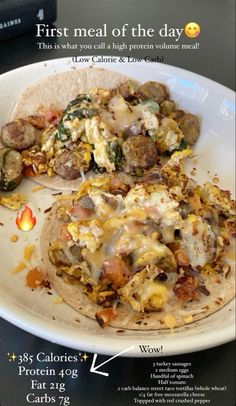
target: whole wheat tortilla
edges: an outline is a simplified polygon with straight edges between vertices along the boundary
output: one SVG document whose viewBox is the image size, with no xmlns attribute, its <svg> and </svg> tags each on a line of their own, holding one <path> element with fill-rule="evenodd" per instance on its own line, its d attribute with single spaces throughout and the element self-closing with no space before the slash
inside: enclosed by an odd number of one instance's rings
<svg viewBox="0 0 236 406">
<path fill-rule="evenodd" d="M 65 109 L 69 102 L 75 98 L 79 93 L 86 93 L 95 88 L 102 88 L 111 89 L 116 87 L 121 83 L 131 78 L 117 72 L 101 68 L 89 67 L 91 68 L 74 69 L 51 75 L 39 81 L 22 91 L 14 108 L 10 117 L 10 121 L 36 114 L 41 107 L 50 107 L 58 109 Z M 46 174 L 32 178 L 33 180 L 47 187 L 58 190 L 77 190 L 82 178 L 71 180 L 66 180 L 59 176 L 48 177 Z"/>
<path fill-rule="evenodd" d="M 92 302 L 84 293 L 84 287 L 80 282 L 70 283 L 66 283 L 64 279 L 56 275 L 56 267 L 49 261 L 48 254 L 49 243 L 58 238 L 59 229 L 61 222 L 57 220 L 56 215 L 57 206 L 64 204 L 71 205 L 67 202 L 61 201 L 54 204 L 51 211 L 44 224 L 41 236 L 41 246 L 43 262 L 46 271 L 52 285 L 65 302 L 82 314 L 92 319 L 95 319 L 95 313 L 104 308 Z M 201 295 L 200 301 L 195 301 L 186 304 L 186 308 L 173 309 L 171 312 L 176 319 L 176 328 L 185 325 L 184 318 L 189 315 L 193 317 L 192 322 L 202 319 L 217 311 L 229 302 L 235 295 L 235 287 L 234 282 L 235 270 L 232 269 L 226 279 L 220 274 L 215 274 L 211 277 L 206 277 L 205 286 L 210 292 L 210 296 Z M 117 328 L 137 330 L 158 330 L 167 328 L 163 320 L 168 312 L 160 311 L 147 312 L 143 314 L 135 312 L 129 305 L 119 304 L 117 308 L 117 316 L 111 321 L 110 325 Z"/>
<path fill-rule="evenodd" d="M 111 89 L 130 78 L 117 72 L 105 69 L 90 67 L 91 68 L 73 69 L 52 75 L 51 75 L 39 81 L 22 91 L 14 108 L 11 114 L 10 120 L 27 117 L 25 116 L 36 114 L 36 113 L 40 107 L 54 107 L 60 109 L 64 109 L 71 100 L 75 98 L 78 93 L 85 93 L 95 88 L 104 88 Z"/>
</svg>

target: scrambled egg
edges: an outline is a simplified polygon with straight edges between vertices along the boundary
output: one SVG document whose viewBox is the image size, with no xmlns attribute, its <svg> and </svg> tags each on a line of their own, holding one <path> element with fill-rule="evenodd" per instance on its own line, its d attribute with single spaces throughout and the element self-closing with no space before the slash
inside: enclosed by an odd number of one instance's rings
<svg viewBox="0 0 236 406">
<path fill-rule="evenodd" d="M 182 219 L 178 209 L 179 203 L 169 196 L 167 189 L 162 185 L 157 185 L 154 191 L 150 193 L 147 192 L 143 185 L 137 185 L 129 192 L 124 200 L 125 206 L 128 212 L 133 210 L 134 205 L 144 208 L 147 210 L 149 217 L 156 221 L 160 221 L 161 226 L 165 235 L 164 242 L 167 243 L 173 242 L 174 238 L 174 230 L 182 228 Z"/>
<path fill-rule="evenodd" d="M 42 145 L 41 150 L 45 152 L 47 156 L 48 159 L 52 158 L 54 155 L 54 147 L 55 143 L 56 129 L 53 127 L 49 127 L 43 132 L 42 137 Z"/>
<path fill-rule="evenodd" d="M 161 124 L 158 128 L 156 134 L 156 139 L 158 150 L 161 152 L 170 151 L 170 152 L 179 148 L 180 146 L 181 141 L 184 137 L 177 123 L 177 122 L 172 119 L 168 118 L 164 118 L 161 122 Z"/>
<path fill-rule="evenodd" d="M 154 280 L 158 274 L 158 271 L 154 268 L 150 266 L 141 271 L 134 276 L 120 291 L 121 297 L 123 301 L 129 303 L 135 311 L 142 312 L 146 310 L 157 310 L 162 308 L 165 304 L 167 300 L 168 296 L 168 290 L 165 285 L 161 283 Z"/>
<path fill-rule="evenodd" d="M 149 134 L 155 141 L 157 130 L 158 132 L 159 122 L 157 116 L 149 111 L 150 110 L 143 110 L 142 113 L 144 125 Z"/>
<path fill-rule="evenodd" d="M 220 212 L 226 215 L 227 217 L 235 214 L 235 202 L 230 198 L 230 194 L 228 191 L 224 191 L 219 188 L 219 187 L 208 182 L 204 184 L 201 192 L 201 196 L 204 203 L 211 205 L 217 209 Z"/>
<path fill-rule="evenodd" d="M 94 219 L 90 221 L 88 221 L 84 220 L 80 222 L 76 222 L 70 223 L 67 226 L 67 230 L 70 234 L 75 242 L 79 242 L 79 246 L 88 248 L 91 252 L 95 252 L 99 247 L 101 245 L 101 241 L 100 238 L 103 234 L 103 229 L 102 231 L 101 225 L 98 220 Z"/>
<path fill-rule="evenodd" d="M 112 216 L 113 210 L 117 209 L 118 208 L 121 210 L 123 207 L 123 201 L 122 196 L 118 195 L 119 196 L 115 196 L 111 194 L 99 189 L 95 187 L 91 187 L 89 193 L 89 195 L 93 201 L 97 209 L 96 211 L 99 216 L 108 216 L 106 217 Z"/>
<path fill-rule="evenodd" d="M 111 162 L 109 158 L 108 141 L 114 139 L 105 123 L 98 117 L 93 117 L 91 120 L 89 119 L 85 121 L 85 129 L 88 140 L 94 147 L 93 153 L 95 161 L 100 167 L 105 168 L 107 172 L 111 173 L 111 172 L 115 171 L 115 163 Z"/>
<path fill-rule="evenodd" d="M 64 126 L 65 128 L 70 130 L 71 136 L 72 141 L 75 142 L 85 133 L 85 123 L 86 119 L 80 119 L 77 117 L 72 120 L 67 120 L 64 122 Z"/>
<path fill-rule="evenodd" d="M 21 205 L 27 202 L 27 200 L 25 196 L 23 194 L 19 193 L 12 193 L 8 195 L 1 195 L 0 198 L 0 205 L 2 205 L 10 209 L 11 210 L 16 210 L 20 209 Z"/>
</svg>

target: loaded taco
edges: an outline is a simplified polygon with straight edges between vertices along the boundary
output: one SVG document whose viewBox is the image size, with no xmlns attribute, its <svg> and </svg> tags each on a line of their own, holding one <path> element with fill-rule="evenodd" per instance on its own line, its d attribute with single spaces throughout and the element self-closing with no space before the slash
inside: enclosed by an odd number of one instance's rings
<svg viewBox="0 0 236 406">
<path fill-rule="evenodd" d="M 167 87 L 163 84 L 151 80 L 141 85 L 116 72 L 94 68 L 90 68 L 60 73 L 50 76 L 29 87 L 21 94 L 11 115 L 10 122 L 3 126 L 0 136 L 0 190 L 13 190 L 25 176 L 30 176 L 43 185 L 58 189 L 76 190 L 81 180 L 88 171 L 94 177 L 94 173 L 105 172 L 110 173 L 123 171 L 141 177 L 146 170 L 156 165 L 160 157 L 168 156 L 176 150 L 180 150 L 195 143 L 199 135 L 200 126 L 198 117 L 192 114 L 179 109 L 170 97 Z M 9 161 L 14 162 L 9 172 Z"/>
<path fill-rule="evenodd" d="M 42 230 L 41 244 L 44 267 L 53 286 L 67 303 L 83 314 L 97 321 L 102 328 L 108 325 L 119 328 L 145 330 L 173 328 L 202 319 L 218 310 L 232 299 L 235 293 L 234 281 L 235 273 L 228 260 L 227 253 L 235 235 L 235 203 L 231 198 L 229 193 L 208 182 L 201 187 L 184 173 L 184 159 L 191 155 L 190 149 L 173 153 L 166 164 L 150 170 L 138 180 L 121 175 L 105 174 L 81 183 L 79 190 L 69 195 L 60 196 L 58 201 L 54 204 Z"/>
</svg>

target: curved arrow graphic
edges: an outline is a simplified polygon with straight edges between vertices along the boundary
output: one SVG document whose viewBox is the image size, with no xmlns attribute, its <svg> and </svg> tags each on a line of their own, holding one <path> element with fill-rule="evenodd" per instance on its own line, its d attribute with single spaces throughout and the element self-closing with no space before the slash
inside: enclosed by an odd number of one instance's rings
<svg viewBox="0 0 236 406">
<path fill-rule="evenodd" d="M 132 346 L 128 348 L 117 354 L 100 364 L 95 367 L 95 363 L 97 358 L 97 354 L 94 354 L 93 360 L 92 363 L 90 370 L 91 373 L 96 373 L 107 377 L 108 375 L 109 377 L 109 373 L 100 371 L 98 371 L 98 369 L 115 358 L 133 349 L 136 346 Z"/>
</svg>

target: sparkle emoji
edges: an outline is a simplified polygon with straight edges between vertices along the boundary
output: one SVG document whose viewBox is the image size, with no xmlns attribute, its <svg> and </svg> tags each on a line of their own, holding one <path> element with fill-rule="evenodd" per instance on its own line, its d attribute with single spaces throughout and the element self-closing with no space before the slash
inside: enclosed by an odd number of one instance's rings
<svg viewBox="0 0 236 406">
<path fill-rule="evenodd" d="M 89 357 L 85 352 L 81 357 L 80 360 L 82 363 L 83 361 L 86 362 Z"/>
<path fill-rule="evenodd" d="M 186 24 L 184 28 L 185 35 L 190 38 L 196 38 L 200 33 L 200 28 L 199 24 L 198 24 L 194 22 L 190 22 Z"/>
<path fill-rule="evenodd" d="M 9 362 L 14 362 L 15 361 L 17 357 L 14 352 L 12 353 L 7 353 L 8 358 Z"/>
</svg>

